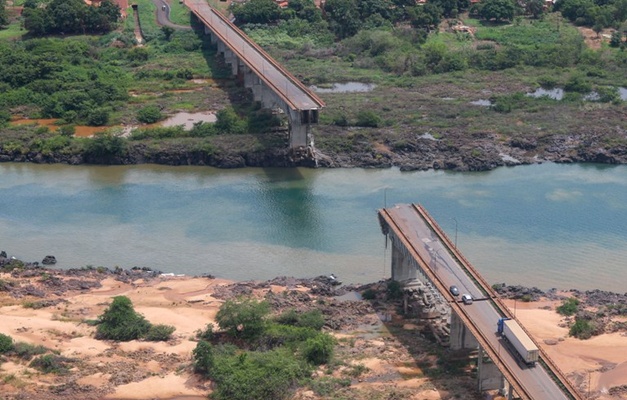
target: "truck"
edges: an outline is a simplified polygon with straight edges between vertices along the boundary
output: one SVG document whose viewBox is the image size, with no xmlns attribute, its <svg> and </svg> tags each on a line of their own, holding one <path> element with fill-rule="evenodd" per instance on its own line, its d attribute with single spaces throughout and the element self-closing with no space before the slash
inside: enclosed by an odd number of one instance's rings
<svg viewBox="0 0 627 400">
<path fill-rule="evenodd" d="M 516 321 L 509 318 L 500 318 L 497 324 L 498 330 L 498 334 L 505 339 L 505 340 L 516 353 L 517 356 L 529 367 L 535 366 L 535 364 L 539 357 L 539 351 L 537 347 L 534 343 Z"/>
</svg>

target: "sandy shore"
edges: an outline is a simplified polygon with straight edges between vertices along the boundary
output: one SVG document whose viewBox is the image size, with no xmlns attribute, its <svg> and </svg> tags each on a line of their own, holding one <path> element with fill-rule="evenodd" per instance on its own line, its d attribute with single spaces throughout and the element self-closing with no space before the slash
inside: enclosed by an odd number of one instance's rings
<svg viewBox="0 0 627 400">
<path fill-rule="evenodd" d="M 23 307 L 30 298 L 14 298 L 0 291 L 0 331 L 18 341 L 43 345 L 75 361 L 68 376 L 44 374 L 15 359 L 6 360 L 0 364 L 0 393 L 8 399 L 24 398 L 54 400 L 59 399 L 165 399 L 196 400 L 205 399 L 211 390 L 209 382 L 199 380 L 191 371 L 191 355 L 196 345 L 195 333 L 213 322 L 216 314 L 223 301 L 213 296 L 217 289 L 233 282 L 217 279 L 182 277 L 159 277 L 148 281 L 140 280 L 127 284 L 110 278 L 103 280 L 101 288 L 63 293 L 63 302 L 51 307 L 36 309 Z M 352 383 L 353 398 L 365 398 L 371 392 L 397 393 L 399 399 L 421 399 L 478 398 L 470 394 L 475 383 L 471 376 L 430 378 L 423 370 L 428 362 L 436 362 L 432 354 L 420 346 L 433 347 L 415 331 L 417 327 L 398 318 L 385 325 L 373 309 L 372 314 L 359 316 L 361 327 L 334 333 L 339 343 L 337 354 L 347 364 L 336 372 L 339 377 L 350 365 L 362 365 L 366 372 Z M 627 385 L 627 337 L 620 334 L 603 335 L 586 341 L 569 338 L 561 316 L 554 312 L 555 302 L 516 303 L 516 315 L 578 387 L 587 389 L 588 376 L 597 399 L 627 399 L 607 394 L 609 387 Z M 171 341 L 158 343 L 137 341 L 117 343 L 93 339 L 95 328 L 83 321 L 98 318 L 115 295 L 128 295 L 137 310 L 152 323 L 174 325 L 176 330 Z M 296 394 L 297 399 L 319 399 L 310 390 L 304 390 Z M 269 290 L 279 294 L 286 287 L 272 286 L 256 293 L 261 296 Z M 0 279 L 11 280 L 9 275 L 0 273 Z M 30 393 L 31 397 L 19 397 L 21 393 Z"/>
<path fill-rule="evenodd" d="M 604 334 L 587 340 L 581 340 L 568 336 L 568 329 L 564 324 L 565 318 L 554 311 L 555 307 L 561 305 L 560 301 L 545 301 L 525 303 L 519 301 L 515 303 L 517 317 L 560 368 L 576 385 L 584 395 L 588 395 L 588 388 L 595 399 L 627 399 L 627 391 L 621 395 L 609 396 L 609 388 L 627 385 L 627 335 L 623 333 Z M 507 305 L 514 311 L 514 300 L 506 300 Z"/>
</svg>

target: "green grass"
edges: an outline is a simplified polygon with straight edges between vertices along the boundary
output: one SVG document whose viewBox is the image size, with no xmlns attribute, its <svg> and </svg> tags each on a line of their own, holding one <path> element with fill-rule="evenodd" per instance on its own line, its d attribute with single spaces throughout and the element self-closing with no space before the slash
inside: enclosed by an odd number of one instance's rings
<svg viewBox="0 0 627 400">
<path fill-rule="evenodd" d="M 22 30 L 19 22 L 15 22 L 10 24 L 4 29 L 0 29 L 0 40 L 5 40 L 18 39 L 22 37 L 28 31 Z"/>
<path fill-rule="evenodd" d="M 173 23 L 186 26 L 190 25 L 190 16 L 191 12 L 185 5 L 181 3 L 177 0 L 170 0 L 170 19 Z"/>
</svg>

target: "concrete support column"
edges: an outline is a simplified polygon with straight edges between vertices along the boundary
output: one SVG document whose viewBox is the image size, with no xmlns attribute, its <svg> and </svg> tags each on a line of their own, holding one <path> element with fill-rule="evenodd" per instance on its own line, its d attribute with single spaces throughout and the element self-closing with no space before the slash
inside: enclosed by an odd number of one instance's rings
<svg viewBox="0 0 627 400">
<path fill-rule="evenodd" d="M 394 240 L 392 242 L 392 250 L 391 273 L 391 279 L 397 281 L 402 281 L 417 278 L 417 270 L 411 262 L 406 253 L 407 252 L 402 251 Z"/>
<path fill-rule="evenodd" d="M 299 110 L 294 110 L 290 109 L 289 112 L 290 133 L 289 146 L 293 149 L 301 147 L 307 147 L 309 144 L 309 139 L 308 141 L 310 125 L 301 123 Z"/>
<path fill-rule="evenodd" d="M 462 321 L 456 313 L 452 311 L 451 315 L 450 338 L 450 347 L 452 350 L 467 349 L 473 349 L 478 347 L 478 343 L 472 334 L 466 327 Z"/>
<path fill-rule="evenodd" d="M 487 361 L 484 360 L 485 355 L 482 347 L 479 348 L 478 365 L 478 372 L 477 376 L 478 380 L 478 387 L 479 391 L 492 390 L 503 390 L 505 381 L 503 376 L 494 363 L 487 359 Z"/>
</svg>

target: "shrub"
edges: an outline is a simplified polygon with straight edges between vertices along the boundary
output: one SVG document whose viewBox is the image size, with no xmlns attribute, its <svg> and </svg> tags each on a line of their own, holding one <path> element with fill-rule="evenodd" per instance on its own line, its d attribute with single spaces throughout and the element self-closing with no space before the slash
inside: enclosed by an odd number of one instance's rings
<svg viewBox="0 0 627 400">
<path fill-rule="evenodd" d="M 223 329 L 231 336 L 243 338 L 253 338 L 259 335 L 264 329 L 266 322 L 266 318 L 270 311 L 269 305 L 266 301 L 259 302 L 252 299 L 240 299 L 238 300 L 227 300 L 221 307 L 216 316 L 216 320 L 221 329 Z"/>
<path fill-rule="evenodd" d="M 91 111 L 90 111 L 87 117 L 88 124 L 91 126 L 101 126 L 106 125 L 109 119 L 109 113 L 107 109 L 101 108 L 97 108 Z"/>
<path fill-rule="evenodd" d="M 361 294 L 363 299 L 366 300 L 374 300 L 376 297 L 377 293 L 374 289 L 370 288 L 368 289 L 367 289 Z"/>
<path fill-rule="evenodd" d="M 321 311 L 316 309 L 317 310 L 312 310 L 305 312 L 300 315 L 298 319 L 297 326 L 314 329 L 318 331 L 321 330 L 325 323 L 325 320 L 323 316 Z"/>
<path fill-rule="evenodd" d="M 85 155 L 98 158 L 102 157 L 121 156 L 126 150 L 126 143 L 124 139 L 118 136 L 108 133 L 97 133 L 93 139 L 89 139 L 85 141 L 84 149 Z"/>
<path fill-rule="evenodd" d="M 257 349 L 271 349 L 283 346 L 293 347 L 298 344 L 316 336 L 318 332 L 310 328 L 299 327 L 295 326 L 275 324 L 270 324 L 259 336 L 257 342 Z"/>
<path fill-rule="evenodd" d="M 595 326 L 592 322 L 585 319 L 576 318 L 575 323 L 570 327 L 569 334 L 580 339 L 589 339 L 593 334 L 595 330 Z"/>
<path fill-rule="evenodd" d="M 0 333 L 0 354 L 3 354 L 13 350 L 14 346 L 13 340 L 10 336 Z"/>
<path fill-rule="evenodd" d="M 150 105 L 142 108 L 138 111 L 137 116 L 138 121 L 144 123 L 150 124 L 159 121 L 162 117 L 161 111 L 158 106 L 154 105 Z"/>
<path fill-rule="evenodd" d="M 225 354 L 216 354 L 211 374 L 212 378 L 216 385 L 212 395 L 213 400 L 239 400 L 266 399 L 281 400 L 290 398 L 298 381 L 309 376 L 311 370 L 307 365 L 298 359 L 290 352 L 283 349 L 277 349 L 272 351 Z"/>
<path fill-rule="evenodd" d="M 68 371 L 67 363 L 71 361 L 70 359 L 56 355 L 51 354 L 47 354 L 36 358 L 28 365 L 45 373 L 65 374 L 69 372 Z"/>
<path fill-rule="evenodd" d="M 174 326 L 159 324 L 150 326 L 148 331 L 143 338 L 148 341 L 165 341 L 169 340 L 172 334 L 176 329 Z"/>
<path fill-rule="evenodd" d="M 556 308 L 556 311 L 560 314 L 566 316 L 570 316 L 575 314 L 578 310 L 579 300 L 575 298 L 571 297 L 563 301 L 561 305 Z"/>
<path fill-rule="evenodd" d="M 197 333 L 197 338 L 204 340 L 212 340 L 214 336 L 213 328 L 213 324 L 209 323 L 207 325 L 205 330 L 198 330 Z"/>
<path fill-rule="evenodd" d="M 215 357 L 213 347 L 212 345 L 205 341 L 200 341 L 197 345 L 193 351 L 194 367 L 194 371 L 205 375 L 209 377 L 214 364 Z"/>
<path fill-rule="evenodd" d="M 36 355 L 45 354 L 48 350 L 46 347 L 39 345 L 34 345 L 27 343 L 22 342 L 18 342 L 14 344 L 13 353 L 18 357 L 24 360 L 29 360 Z"/>
<path fill-rule="evenodd" d="M 333 348 L 335 343 L 334 338 L 327 334 L 321 333 L 316 336 L 316 337 L 308 339 L 304 344 L 302 351 L 304 356 L 307 361 L 315 365 L 327 364 L 331 359 L 333 354 Z"/>
<path fill-rule="evenodd" d="M 402 287 L 399 281 L 390 280 L 387 285 L 387 298 L 390 299 L 398 299 L 402 298 L 403 294 Z"/>
<path fill-rule="evenodd" d="M 373 128 L 379 127 L 382 123 L 381 117 L 374 112 L 369 110 L 361 110 L 357 115 L 357 119 L 356 126 L 365 127 L 375 127 Z"/>
<path fill-rule="evenodd" d="M 96 336 L 97 339 L 106 339 L 120 341 L 127 341 L 134 340 L 146 335 L 150 328 L 150 323 L 141 315 L 135 312 L 131 300 L 125 296 L 116 296 L 111 304 L 99 318 L 100 322 L 97 329 Z"/>
</svg>

